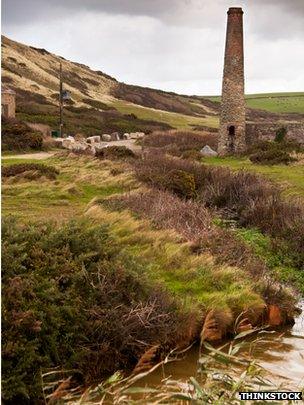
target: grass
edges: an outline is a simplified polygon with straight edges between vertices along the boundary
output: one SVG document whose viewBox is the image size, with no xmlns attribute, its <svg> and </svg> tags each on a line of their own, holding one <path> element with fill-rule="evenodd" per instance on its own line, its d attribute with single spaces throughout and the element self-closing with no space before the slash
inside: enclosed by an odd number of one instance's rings
<svg viewBox="0 0 304 405">
<path fill-rule="evenodd" d="M 264 235 L 256 229 L 235 228 L 236 235 L 249 246 L 253 249 L 254 253 L 265 261 L 272 274 L 268 274 L 284 283 L 296 285 L 303 295 L 304 293 L 304 273 L 295 270 L 291 263 L 289 263 L 288 257 L 277 254 L 271 248 L 271 240 L 268 236 Z"/>
<path fill-rule="evenodd" d="M 18 163 L 44 163 L 48 165 L 55 166 L 60 172 L 55 181 L 45 180 L 42 184 L 39 180 L 33 181 L 24 180 L 15 182 L 11 179 L 3 182 L 2 195 L 2 211 L 3 215 L 8 215 L 13 214 L 24 220 L 29 220 L 49 218 L 62 221 L 74 216 L 82 214 L 87 204 L 95 197 L 105 197 L 114 194 L 121 193 L 137 185 L 122 163 L 116 162 L 94 160 L 89 157 L 68 158 L 65 156 L 60 157 L 52 157 L 44 160 L 26 159 L 22 158 L 14 159 L 3 159 L 2 164 L 6 166 Z M 115 176 L 110 175 L 113 168 L 119 168 L 120 174 Z"/>
<path fill-rule="evenodd" d="M 273 93 L 251 94 L 245 96 L 247 106 L 252 108 L 261 109 L 272 112 L 277 113 L 304 113 L 304 92 L 287 92 L 285 93 Z M 213 96 L 209 97 L 205 97 L 213 101 L 220 101 L 222 97 L 218 96 Z"/>
<path fill-rule="evenodd" d="M 294 196 L 304 198 L 304 165 L 299 165 L 295 164 L 287 166 L 283 165 L 275 165 L 271 166 L 263 165 L 255 165 L 248 158 L 230 157 L 209 157 L 203 159 L 203 162 L 213 166 L 226 166 L 233 170 L 241 170 L 252 171 L 264 175 L 282 186 L 285 196 Z"/>
<path fill-rule="evenodd" d="M 212 308 L 229 308 L 236 313 L 240 313 L 243 309 L 262 303 L 261 298 L 254 291 L 254 285 L 245 271 L 224 265 L 220 266 L 214 263 L 213 258 L 209 255 L 192 255 L 189 244 L 182 242 L 181 237 L 173 231 L 165 230 L 155 230 L 149 221 L 134 218 L 129 211 L 109 211 L 96 201 L 88 208 L 87 215 L 96 221 L 110 224 L 110 233 L 121 241 L 126 252 L 141 262 L 152 280 L 165 286 L 172 293 L 181 299 L 190 308 L 200 308 L 206 310 Z"/>
<path fill-rule="evenodd" d="M 127 212 L 109 212 L 97 203 L 93 203 L 86 214 L 99 222 L 108 223 L 111 231 L 123 245 L 127 253 L 143 263 L 143 271 L 148 272 L 149 278 L 166 286 L 171 292 L 183 300 L 206 309 L 215 306 L 221 307 L 230 306 L 237 312 L 243 310 L 244 306 L 249 306 L 261 301 L 260 296 L 253 291 L 253 282 L 245 271 L 230 266 L 214 264 L 213 259 L 210 255 L 196 255 L 191 253 L 190 244 L 182 242 L 182 237 L 172 231 L 164 230 L 160 231 L 155 230 L 150 222 L 137 219 Z M 77 157 L 73 158 L 61 155 L 38 161 L 56 167 L 60 172 L 55 181 L 44 181 L 43 185 L 38 181 L 25 181 L 13 182 L 5 181 L 3 185 L 3 216 L 14 215 L 26 222 L 39 219 L 54 219 L 58 221 L 65 221 L 73 217 L 81 216 L 85 212 L 90 201 L 97 201 L 109 196 L 137 188 L 138 184 L 125 164 L 120 162 L 102 161 L 88 157 Z M 16 163 L 17 159 L 5 159 L 5 165 Z M 111 174 L 112 168 L 120 168 L 120 174 L 116 175 Z M 17 162 L 29 161 L 21 158 Z"/>
<path fill-rule="evenodd" d="M 158 122 L 163 122 L 170 125 L 174 128 L 179 129 L 190 129 L 194 126 L 201 125 L 217 128 L 219 124 L 218 117 L 213 116 L 201 117 L 197 117 L 185 115 L 177 113 L 164 111 L 140 106 L 134 104 L 119 100 L 115 100 L 112 104 L 117 110 L 124 114 L 135 114 L 138 118 L 146 120 L 154 120 Z"/>
</svg>

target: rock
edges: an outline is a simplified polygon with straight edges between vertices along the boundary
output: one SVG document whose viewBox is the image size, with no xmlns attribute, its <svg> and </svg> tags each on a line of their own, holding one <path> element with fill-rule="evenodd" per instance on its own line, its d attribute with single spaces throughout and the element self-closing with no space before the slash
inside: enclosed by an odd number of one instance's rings
<svg viewBox="0 0 304 405">
<path fill-rule="evenodd" d="M 118 132 L 115 132 L 111 133 L 111 140 L 114 141 L 118 141 L 120 140 L 120 136 Z"/>
<path fill-rule="evenodd" d="M 142 139 L 145 135 L 145 133 L 141 132 L 134 132 L 129 134 L 130 136 L 129 140 L 130 139 Z"/>
<path fill-rule="evenodd" d="M 71 150 L 75 152 L 82 152 L 86 150 L 87 150 L 88 146 L 86 144 L 78 142 L 76 144 L 76 142 L 71 144 Z"/>
<path fill-rule="evenodd" d="M 101 138 L 103 140 L 101 141 L 110 142 L 112 140 L 111 135 L 107 134 L 103 134 Z"/>
<path fill-rule="evenodd" d="M 75 140 L 73 136 L 67 136 L 67 138 L 65 139 L 72 141 L 70 142 L 75 142 Z"/>
<path fill-rule="evenodd" d="M 95 143 L 99 143 L 101 140 L 100 136 L 92 136 L 90 137 L 89 137 L 86 139 L 87 143 L 91 144 Z"/>
<path fill-rule="evenodd" d="M 72 149 L 72 141 L 69 139 L 63 139 L 62 143 L 62 147 L 70 150 Z"/>
<path fill-rule="evenodd" d="M 284 322 L 282 313 L 280 308 L 276 305 L 269 305 L 268 308 L 268 324 L 271 326 L 279 326 L 283 324 Z"/>
<path fill-rule="evenodd" d="M 232 323 L 233 318 L 230 312 L 228 311 L 210 310 L 207 315 L 200 335 L 201 341 L 205 340 L 211 342 L 215 342 L 223 339 Z"/>
<path fill-rule="evenodd" d="M 130 139 L 130 134 L 128 133 L 124 133 L 123 135 L 123 139 L 128 140 Z"/>
<path fill-rule="evenodd" d="M 52 139 L 55 144 L 59 146 L 62 146 L 64 139 L 62 138 L 54 138 Z"/>
<path fill-rule="evenodd" d="M 203 147 L 200 151 L 201 155 L 204 156 L 217 156 L 218 154 L 217 152 L 212 149 L 209 145 L 207 145 Z"/>
<path fill-rule="evenodd" d="M 248 318 L 243 318 L 238 324 L 236 328 L 236 332 L 239 333 L 253 329 L 253 327 Z"/>
</svg>

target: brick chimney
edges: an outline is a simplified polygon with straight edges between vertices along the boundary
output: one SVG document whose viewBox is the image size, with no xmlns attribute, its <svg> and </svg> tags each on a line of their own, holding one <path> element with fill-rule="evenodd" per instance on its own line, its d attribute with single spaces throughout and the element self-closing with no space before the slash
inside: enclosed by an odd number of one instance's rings
<svg viewBox="0 0 304 405">
<path fill-rule="evenodd" d="M 225 52 L 224 69 L 222 87 L 222 96 L 220 118 L 219 141 L 218 151 L 220 155 L 231 154 L 242 152 L 245 148 L 245 109 L 244 86 L 244 65 L 243 42 L 243 13 L 242 8 L 234 7 L 228 10 Z"/>
</svg>

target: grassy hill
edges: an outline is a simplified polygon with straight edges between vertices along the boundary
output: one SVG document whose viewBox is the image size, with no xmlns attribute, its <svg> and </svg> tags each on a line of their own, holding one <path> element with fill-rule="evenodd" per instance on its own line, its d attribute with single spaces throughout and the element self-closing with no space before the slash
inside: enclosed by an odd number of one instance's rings
<svg viewBox="0 0 304 405">
<path fill-rule="evenodd" d="M 119 82 L 115 79 L 100 71 L 94 71 L 84 65 L 69 61 L 59 56 L 50 53 L 46 50 L 32 47 L 2 37 L 2 82 L 17 91 L 17 116 L 22 120 L 46 123 L 55 128 L 58 124 L 59 67 L 62 62 L 64 88 L 70 92 L 72 97 L 65 109 L 65 113 L 67 125 L 66 130 L 75 132 L 82 130 L 88 134 L 111 131 L 116 131 L 148 130 L 158 128 L 167 129 L 171 127 L 184 128 L 200 125 L 205 125 L 211 127 L 218 127 L 218 107 L 217 103 L 195 97 L 184 96 L 152 89 L 128 85 Z"/>
<path fill-rule="evenodd" d="M 246 100 L 246 105 L 251 108 L 264 110 L 275 113 L 297 113 L 304 114 L 304 92 L 286 92 L 284 93 L 273 93 L 251 94 L 245 96 Z M 220 96 L 212 96 L 207 98 L 213 101 L 220 102 L 221 98 Z"/>
<path fill-rule="evenodd" d="M 218 128 L 219 97 L 188 96 L 144 87 L 129 85 L 121 82 L 101 71 L 95 71 L 86 66 L 53 54 L 44 49 L 27 46 L 2 36 L 2 82 L 17 91 L 17 117 L 24 121 L 48 124 L 53 130 L 58 128 L 59 67 L 62 62 L 64 89 L 71 93 L 71 98 L 65 107 L 65 133 L 72 133 L 82 132 L 88 135 L 93 135 L 116 131 L 121 132 L 141 130 L 145 132 L 149 132 L 157 129 L 167 129 L 174 128 L 183 129 Z M 249 120 L 271 120 L 275 119 L 286 120 L 303 119 L 304 114 L 304 93 L 295 93 L 286 97 L 282 94 L 271 95 L 269 94 L 248 96 L 248 105 L 247 116 Z"/>
</svg>

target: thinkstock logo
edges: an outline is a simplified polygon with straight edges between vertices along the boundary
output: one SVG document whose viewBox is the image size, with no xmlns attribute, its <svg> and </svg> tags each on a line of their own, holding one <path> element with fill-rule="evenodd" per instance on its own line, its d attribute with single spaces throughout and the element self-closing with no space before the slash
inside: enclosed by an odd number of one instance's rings
<svg viewBox="0 0 304 405">
<path fill-rule="evenodd" d="M 275 401 L 273 400 L 280 401 L 293 401 L 302 400 L 302 392 L 277 392 L 263 391 L 255 392 L 251 391 L 253 392 L 239 392 L 239 396 L 241 400 L 254 400 Z"/>
</svg>

